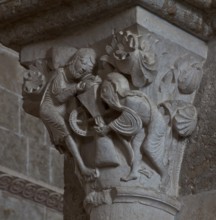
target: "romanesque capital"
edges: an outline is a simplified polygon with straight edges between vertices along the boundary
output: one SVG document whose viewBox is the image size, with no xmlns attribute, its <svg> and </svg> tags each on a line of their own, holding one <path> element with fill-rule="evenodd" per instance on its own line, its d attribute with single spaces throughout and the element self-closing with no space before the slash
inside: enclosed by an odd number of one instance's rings
<svg viewBox="0 0 216 220">
<path fill-rule="evenodd" d="M 180 209 L 181 205 L 178 200 L 179 176 L 182 161 L 187 139 L 196 128 L 198 115 L 196 108 L 193 104 L 194 97 L 202 79 L 202 67 L 206 57 L 206 50 L 205 45 L 202 41 L 163 21 L 141 8 L 136 8 L 136 24 L 124 28 L 118 27 L 110 29 L 110 35 L 105 38 L 96 41 L 87 46 L 75 40 L 69 38 L 49 43 L 24 48 L 21 54 L 21 62 L 26 68 L 23 86 L 24 110 L 42 120 L 48 131 L 53 144 L 59 152 L 67 157 L 73 159 L 75 166 L 74 170 L 85 192 L 85 198 L 83 202 L 86 212 L 91 216 L 91 220 L 101 220 L 108 219 L 112 220 L 123 219 L 129 220 L 154 219 L 174 220 L 176 214 Z M 87 36 L 91 39 L 95 32 Z"/>
</svg>

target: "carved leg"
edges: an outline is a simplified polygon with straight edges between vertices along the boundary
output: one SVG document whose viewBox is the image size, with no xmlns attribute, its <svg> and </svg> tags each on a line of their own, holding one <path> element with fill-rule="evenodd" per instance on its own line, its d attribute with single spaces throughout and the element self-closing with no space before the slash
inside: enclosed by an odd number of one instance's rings
<svg viewBox="0 0 216 220">
<path fill-rule="evenodd" d="M 129 174 L 125 177 L 123 177 L 122 176 L 121 181 L 127 182 L 132 180 L 136 180 L 137 179 L 139 175 L 138 170 L 137 170 L 135 165 L 133 163 L 131 169 L 131 170 Z"/>
<path fill-rule="evenodd" d="M 134 159 L 131 166 L 131 170 L 130 172 L 126 177 L 122 177 L 121 180 L 127 182 L 131 180 L 136 180 L 140 175 L 139 171 L 140 169 L 140 164 L 142 157 L 140 149 L 140 145 L 141 146 L 144 139 L 144 129 L 141 129 L 139 133 L 133 138 L 131 144 L 133 148 L 134 154 Z"/>
<path fill-rule="evenodd" d="M 163 161 L 165 146 L 165 136 L 167 128 L 166 124 L 163 119 L 159 112 L 154 112 L 154 115 L 152 116 L 152 120 L 149 125 L 148 129 L 148 133 L 146 138 L 141 148 L 148 157 L 150 160 L 156 172 L 158 172 L 161 177 L 161 188 L 165 187 L 169 181 L 168 168 L 169 167 L 165 166 Z"/>
<path fill-rule="evenodd" d="M 85 181 L 92 181 L 99 177 L 99 171 L 96 169 L 88 168 L 84 163 L 78 150 L 77 145 L 71 136 L 67 136 L 65 139 L 65 142 L 67 146 L 69 151 L 70 151 L 77 163 L 81 173 Z"/>
</svg>

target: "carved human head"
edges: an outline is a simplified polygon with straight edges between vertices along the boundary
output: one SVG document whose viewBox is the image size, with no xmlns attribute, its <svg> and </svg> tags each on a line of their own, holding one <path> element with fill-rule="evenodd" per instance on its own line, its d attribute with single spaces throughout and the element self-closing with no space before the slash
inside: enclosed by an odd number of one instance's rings
<svg viewBox="0 0 216 220">
<path fill-rule="evenodd" d="M 124 97 L 125 92 L 129 90 L 130 89 L 128 81 L 122 74 L 116 72 L 112 72 L 107 75 L 101 86 L 101 97 L 109 106 L 116 107 L 120 107 L 119 99 L 118 95 Z"/>
<path fill-rule="evenodd" d="M 90 48 L 82 48 L 77 51 L 68 63 L 68 69 L 73 78 L 78 79 L 88 74 L 92 74 L 96 61 L 96 54 L 94 50 Z"/>
<path fill-rule="evenodd" d="M 127 78 L 120 73 L 116 72 L 111 72 L 113 73 L 109 73 L 106 77 L 106 80 L 112 83 L 115 89 L 115 90 L 119 95 L 124 96 L 124 92 L 130 90 L 129 82 L 128 82 Z"/>
</svg>

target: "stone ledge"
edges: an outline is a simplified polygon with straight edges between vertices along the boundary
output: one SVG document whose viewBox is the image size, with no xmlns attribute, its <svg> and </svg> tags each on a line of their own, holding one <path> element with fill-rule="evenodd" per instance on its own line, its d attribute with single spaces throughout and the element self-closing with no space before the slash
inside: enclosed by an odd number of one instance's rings
<svg viewBox="0 0 216 220">
<path fill-rule="evenodd" d="M 39 181 L 35 181 L 30 178 L 28 178 L 23 175 L 17 173 L 4 167 L 0 166 L 0 190 L 4 190 L 21 197 L 35 202 L 56 210 L 60 212 L 63 212 L 63 190 L 48 185 L 40 182 Z"/>
<path fill-rule="evenodd" d="M 162 1 L 154 0 L 137 0 L 101 1 L 95 0 L 93 1 L 75 1 L 71 2 L 67 1 L 61 1 L 60 4 L 54 4 L 55 2 L 49 7 L 46 3 L 43 8 L 39 3 L 31 7 L 32 13 L 29 14 L 24 5 L 16 6 L 21 9 L 14 12 L 14 14 L 7 15 L 4 11 L 6 17 L 9 16 L 6 20 L 0 17 L 0 41 L 5 45 L 18 50 L 24 46 L 36 42 L 53 39 L 62 36 L 73 34 L 82 27 L 90 26 L 105 18 L 115 15 L 122 11 L 136 6 L 140 6 L 147 9 L 155 14 L 200 38 L 207 41 L 215 36 L 216 23 L 213 9 L 211 12 L 205 11 L 193 5 L 189 0 L 185 1 L 173 0 L 160 0 Z"/>
</svg>

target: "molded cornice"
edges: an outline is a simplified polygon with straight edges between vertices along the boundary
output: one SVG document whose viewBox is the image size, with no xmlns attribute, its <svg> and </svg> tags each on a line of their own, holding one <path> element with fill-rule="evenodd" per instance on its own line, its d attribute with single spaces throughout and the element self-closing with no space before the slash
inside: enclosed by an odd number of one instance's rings
<svg viewBox="0 0 216 220">
<path fill-rule="evenodd" d="M 55 187 L 53 187 L 43 183 L 37 182 L 33 180 L 15 172 L 3 167 L 0 167 L 0 190 L 6 191 L 17 196 L 24 198 L 43 205 L 56 210 L 60 212 L 63 212 L 63 190 L 61 190 Z"/>
<path fill-rule="evenodd" d="M 215 35 L 216 22 L 214 17 L 215 11 L 215 1 L 187 0 L 183 1 L 177 0 L 117 0 L 106 1 L 104 0 L 95 0 L 91 1 L 77 0 L 73 1 L 65 0 L 60 1 L 52 0 L 38 0 L 33 4 L 23 0 L 18 3 L 14 0 L 0 1 L 0 40 L 4 45 L 12 48 L 18 50 L 22 47 L 31 43 L 36 42 L 53 39 L 57 37 L 64 36 L 75 32 L 81 28 L 92 25 L 131 7 L 140 6 L 147 9 L 151 12 L 174 24 L 192 34 L 206 41 L 207 41 L 214 37 Z"/>
</svg>

